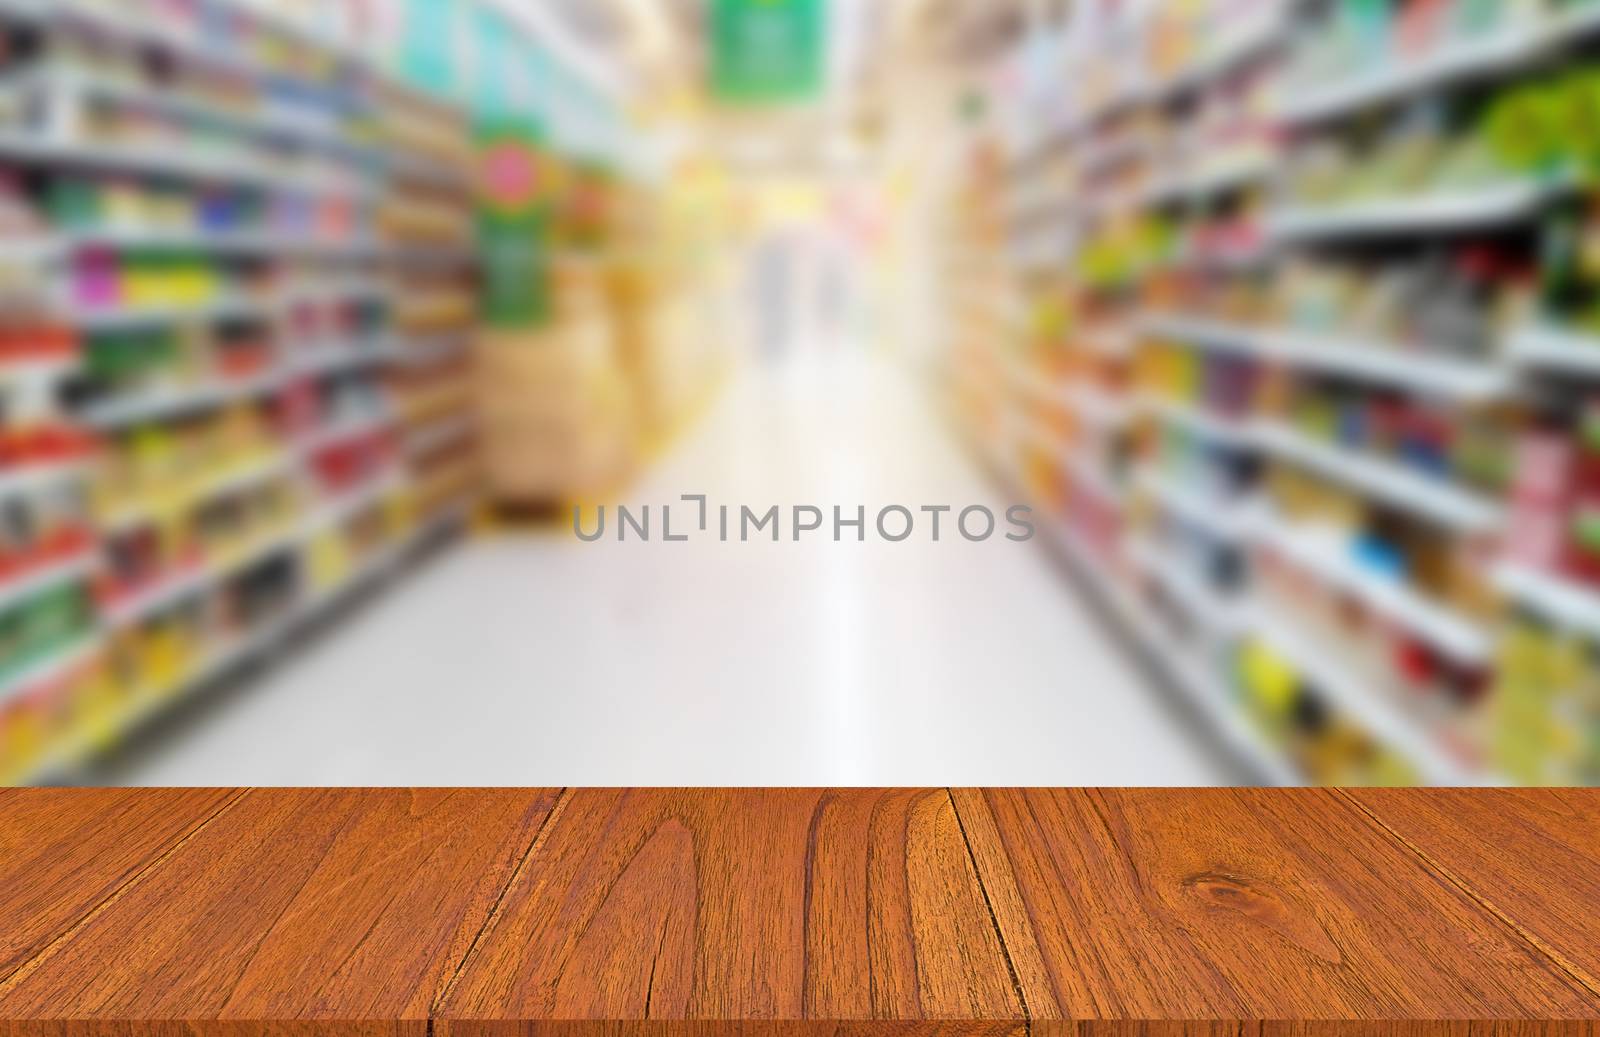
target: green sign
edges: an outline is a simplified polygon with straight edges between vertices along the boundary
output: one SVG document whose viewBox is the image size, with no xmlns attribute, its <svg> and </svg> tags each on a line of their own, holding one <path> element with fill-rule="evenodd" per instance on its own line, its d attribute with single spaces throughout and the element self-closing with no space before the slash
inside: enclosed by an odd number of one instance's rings
<svg viewBox="0 0 1600 1037">
<path fill-rule="evenodd" d="M 552 169 L 537 125 L 508 120 L 481 125 L 478 132 L 479 244 L 483 267 L 484 315 L 494 327 L 523 327 L 541 323 L 549 316 L 548 260 Z"/>
<path fill-rule="evenodd" d="M 712 91 L 718 99 L 736 103 L 767 103 L 802 101 L 815 96 L 822 86 L 825 43 L 825 0 L 713 0 L 711 13 Z"/>
</svg>

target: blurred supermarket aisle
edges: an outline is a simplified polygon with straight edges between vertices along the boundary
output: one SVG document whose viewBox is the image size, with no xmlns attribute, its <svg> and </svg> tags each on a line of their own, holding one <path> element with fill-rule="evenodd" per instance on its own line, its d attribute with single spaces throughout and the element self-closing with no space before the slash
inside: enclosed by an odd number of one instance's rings
<svg viewBox="0 0 1600 1037">
<path fill-rule="evenodd" d="M 1034 544 L 909 541 L 905 543 L 579 543 L 564 529 L 534 537 L 480 539 L 447 554 L 242 691 L 205 701 L 107 768 L 106 781 L 162 784 L 765 784 L 769 783 L 1208 784 L 1237 779 L 1125 657 Z M 747 369 L 691 440 L 630 495 L 636 503 L 659 503 L 690 492 L 753 505 L 968 502 L 1004 507 L 909 381 L 887 362 L 831 350 L 807 352 L 779 369 Z"/>
</svg>

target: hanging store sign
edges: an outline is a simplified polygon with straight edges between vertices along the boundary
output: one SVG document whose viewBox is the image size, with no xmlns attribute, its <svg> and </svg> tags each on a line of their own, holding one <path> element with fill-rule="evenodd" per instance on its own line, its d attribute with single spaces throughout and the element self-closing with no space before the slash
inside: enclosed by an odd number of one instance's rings
<svg viewBox="0 0 1600 1037">
<path fill-rule="evenodd" d="M 711 14 L 711 91 L 720 100 L 735 103 L 783 103 L 809 100 L 818 94 L 822 85 L 826 31 L 825 0 L 713 0 Z"/>
</svg>

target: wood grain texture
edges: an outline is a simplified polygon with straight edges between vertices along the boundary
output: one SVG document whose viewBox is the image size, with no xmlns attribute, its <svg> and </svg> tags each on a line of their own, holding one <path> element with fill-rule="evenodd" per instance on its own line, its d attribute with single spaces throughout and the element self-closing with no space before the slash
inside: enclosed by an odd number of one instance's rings
<svg viewBox="0 0 1600 1037">
<path fill-rule="evenodd" d="M 0 957 L 0 984 L 53 940 L 73 930 L 93 909 L 114 895 L 154 861 L 240 797 L 240 792 L 224 790 L 105 790 L 89 795 L 71 790 L 6 790 L 0 790 Z"/>
<path fill-rule="evenodd" d="M 1505 919 L 1593 991 L 1600 992 L 1600 797 L 1588 790 L 1440 789 L 1425 795 L 1385 790 L 1350 791 L 1344 794 L 1426 860 L 1430 867 Z"/>
<path fill-rule="evenodd" d="M 501 910 L 436 1014 L 443 1021 L 467 1019 L 586 1020 L 1013 1020 L 1023 1013 L 948 795 L 939 789 L 882 791 L 756 790 L 582 790 L 564 800 L 523 872 L 506 893 Z"/>
<path fill-rule="evenodd" d="M 1201 794 L 1156 790 L 961 790 L 954 795 L 970 830 L 993 833 L 973 841 L 982 877 L 1034 1020 L 1350 1020 L 1593 1019 L 1600 1015 L 1595 995 L 1463 890 L 1441 880 L 1419 859 L 1340 795 L 1324 790 L 1222 790 Z"/>
<path fill-rule="evenodd" d="M 0 1037 L 703 1037 L 731 1033 L 773 1037 L 1371 1037 L 1600 1037 L 1600 998 L 1591 979 L 1600 953 L 1599 795 L 1580 792 L 1334 792 L 1311 790 L 285 790 L 0 792 Z"/>
<path fill-rule="evenodd" d="M 0 1018 L 136 1020 L 410 1020 L 425 1025 L 430 998 L 465 954 L 548 812 L 554 793 L 483 790 L 254 790 L 196 834 L 65 940 L 27 962 L 0 986 Z"/>
</svg>

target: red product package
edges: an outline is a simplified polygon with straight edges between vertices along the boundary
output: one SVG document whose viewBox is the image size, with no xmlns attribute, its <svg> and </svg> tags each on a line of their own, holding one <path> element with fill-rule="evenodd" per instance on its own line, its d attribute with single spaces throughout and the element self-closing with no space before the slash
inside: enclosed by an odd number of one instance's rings
<svg viewBox="0 0 1600 1037">
<path fill-rule="evenodd" d="M 1574 455 L 1572 465 L 1572 492 L 1567 514 L 1565 550 L 1567 571 L 1584 582 L 1600 583 L 1600 406 L 1591 401 L 1581 416 L 1574 442 Z"/>
<path fill-rule="evenodd" d="M 1515 480 L 1511 489 L 1511 503 L 1507 542 L 1507 552 L 1519 562 L 1539 569 L 1552 570 L 1560 566 L 1563 558 L 1566 521 L 1573 490 L 1575 451 L 1572 439 L 1563 432 L 1545 429 L 1527 432 L 1520 437 L 1514 449 Z"/>
</svg>

